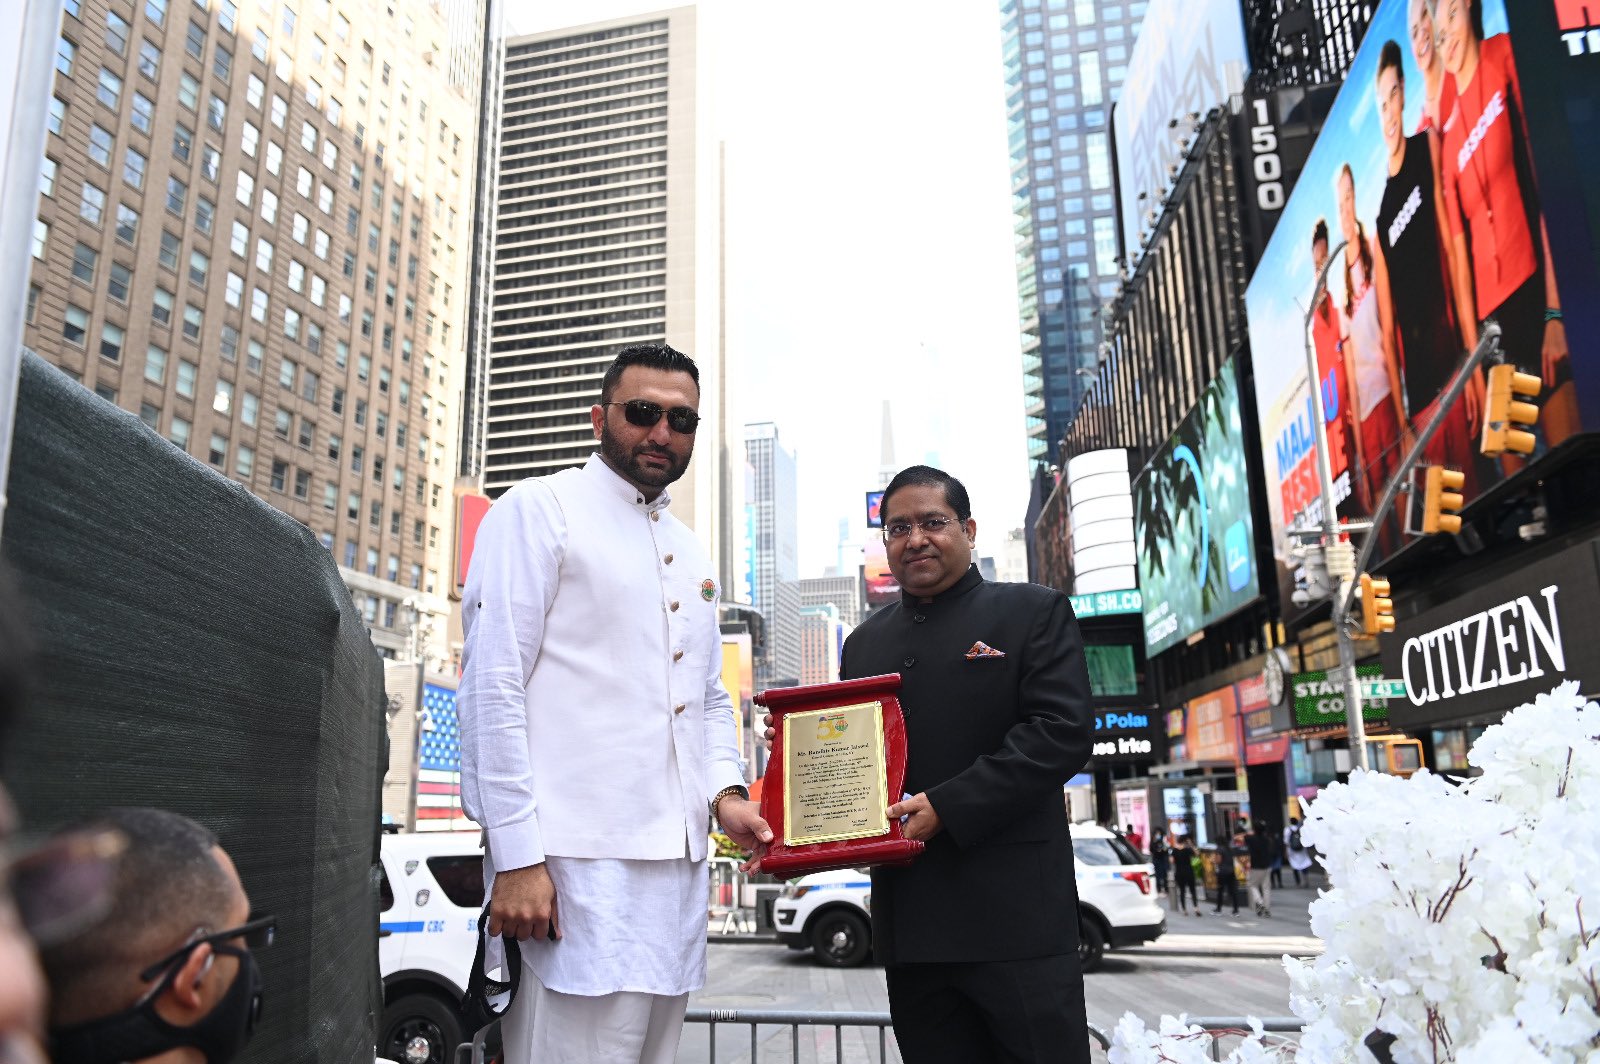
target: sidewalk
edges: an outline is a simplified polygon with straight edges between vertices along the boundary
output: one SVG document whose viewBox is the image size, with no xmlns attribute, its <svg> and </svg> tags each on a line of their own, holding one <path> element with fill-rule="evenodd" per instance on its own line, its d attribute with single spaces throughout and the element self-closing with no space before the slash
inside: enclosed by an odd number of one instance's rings
<svg viewBox="0 0 1600 1064">
<path fill-rule="evenodd" d="M 1220 914 L 1213 911 L 1213 902 L 1203 902 L 1200 916 L 1173 911 L 1166 896 L 1158 896 L 1158 902 L 1167 912 L 1167 934 L 1133 951 L 1175 956 L 1278 957 L 1286 953 L 1297 956 L 1312 956 L 1322 953 L 1322 942 L 1312 934 L 1307 908 L 1316 895 L 1315 888 L 1290 886 L 1273 890 L 1273 908 L 1271 917 L 1255 916 L 1245 890 L 1240 891 L 1241 909 L 1236 917 L 1226 903 Z"/>
</svg>

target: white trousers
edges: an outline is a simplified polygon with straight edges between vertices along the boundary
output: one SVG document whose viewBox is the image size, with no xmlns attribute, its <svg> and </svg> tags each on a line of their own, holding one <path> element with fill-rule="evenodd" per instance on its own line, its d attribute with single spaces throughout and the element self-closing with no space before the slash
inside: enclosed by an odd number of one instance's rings
<svg viewBox="0 0 1600 1064">
<path fill-rule="evenodd" d="M 689 994 L 667 996 L 625 991 L 598 996 L 564 994 L 546 988 L 526 965 L 516 999 L 501 1021 L 506 1064 L 674 1064 Z"/>
</svg>

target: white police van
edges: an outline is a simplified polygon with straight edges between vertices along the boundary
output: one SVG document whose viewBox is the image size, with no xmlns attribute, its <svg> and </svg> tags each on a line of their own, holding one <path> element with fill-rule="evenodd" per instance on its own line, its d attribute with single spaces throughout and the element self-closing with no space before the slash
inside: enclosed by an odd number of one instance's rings
<svg viewBox="0 0 1600 1064">
<path fill-rule="evenodd" d="M 379 958 L 385 1006 L 379 1025 L 378 1054 L 401 1064 L 447 1064 L 454 1059 L 454 1049 L 474 1032 L 462 1032 L 458 1016 L 477 942 L 477 925 L 484 898 L 481 833 L 474 831 L 382 835 L 381 844 L 382 877 L 379 922 Z"/>
<path fill-rule="evenodd" d="M 1152 886 L 1153 867 L 1121 837 L 1091 824 L 1073 824 L 1070 829 L 1074 850 L 1079 911 L 1080 959 L 1085 973 L 1098 968 L 1107 948 L 1125 948 L 1156 939 L 1165 932 L 1165 912 L 1156 902 Z M 773 916 L 780 941 L 795 950 L 811 949 L 818 962 L 835 967 L 851 967 L 864 963 L 871 954 L 871 881 L 867 871 L 851 869 L 807 875 L 789 884 L 774 903 Z"/>
</svg>

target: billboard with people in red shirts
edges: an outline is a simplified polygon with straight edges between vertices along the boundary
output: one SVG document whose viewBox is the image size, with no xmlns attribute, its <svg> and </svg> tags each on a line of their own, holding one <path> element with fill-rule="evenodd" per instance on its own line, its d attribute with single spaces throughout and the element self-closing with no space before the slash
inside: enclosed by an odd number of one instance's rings
<svg viewBox="0 0 1600 1064">
<path fill-rule="evenodd" d="M 1436 424 L 1421 461 L 1461 471 L 1467 501 L 1582 431 L 1600 427 L 1593 362 L 1598 353 L 1594 174 L 1565 163 L 1593 151 L 1587 128 L 1555 116 L 1583 113 L 1564 106 L 1586 72 L 1559 66 L 1598 58 L 1571 52 L 1550 0 L 1509 10 L 1504 0 L 1382 0 L 1248 290 L 1247 303 L 1257 404 L 1281 599 L 1290 618 L 1296 563 L 1285 542 L 1286 528 L 1323 522 L 1315 449 L 1313 388 L 1320 394 L 1338 514 L 1352 518 L 1370 515 L 1423 427 Z M 1458 403 L 1442 402 L 1452 377 L 1490 319 L 1499 323 L 1506 359 L 1541 381 L 1537 448 L 1533 456 L 1480 454 L 1486 373 L 1475 372 Z M 1404 507 L 1378 532 L 1380 558 L 1405 545 Z M 1307 342 L 1315 355 L 1316 380 L 1307 374 Z"/>
</svg>

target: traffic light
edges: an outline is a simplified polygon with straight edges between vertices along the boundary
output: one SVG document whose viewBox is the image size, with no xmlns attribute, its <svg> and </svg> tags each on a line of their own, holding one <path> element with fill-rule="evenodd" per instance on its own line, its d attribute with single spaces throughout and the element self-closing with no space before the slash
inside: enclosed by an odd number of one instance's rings
<svg viewBox="0 0 1600 1064">
<path fill-rule="evenodd" d="M 1495 457 L 1507 450 L 1527 455 L 1534 450 L 1536 441 L 1533 433 L 1514 427 L 1520 425 L 1531 426 L 1536 423 L 1539 411 L 1532 403 L 1520 401 L 1519 397 L 1533 398 L 1539 394 L 1541 383 L 1540 377 L 1519 372 L 1511 364 L 1499 364 L 1489 369 L 1484 424 L 1480 449 L 1485 456 Z"/>
<path fill-rule="evenodd" d="M 1362 573 L 1360 577 L 1360 586 L 1362 605 L 1362 633 L 1371 638 L 1394 630 L 1395 625 L 1389 580 Z"/>
<path fill-rule="evenodd" d="M 1438 466 L 1430 466 L 1425 468 L 1425 486 L 1422 517 L 1422 530 L 1424 534 L 1434 534 L 1439 532 L 1458 533 L 1461 527 L 1461 518 L 1457 515 L 1464 503 L 1464 496 L 1460 492 L 1464 485 L 1464 476 L 1462 472 Z"/>
</svg>

